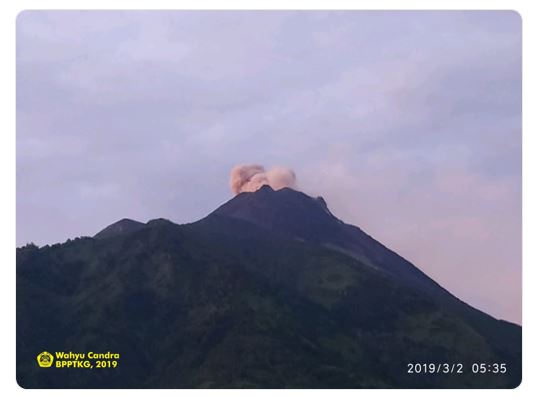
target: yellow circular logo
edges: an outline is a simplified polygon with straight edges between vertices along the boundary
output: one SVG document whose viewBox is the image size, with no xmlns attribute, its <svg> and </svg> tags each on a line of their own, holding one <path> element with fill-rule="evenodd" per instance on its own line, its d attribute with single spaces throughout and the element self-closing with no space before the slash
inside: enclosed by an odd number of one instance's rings
<svg viewBox="0 0 533 403">
<path fill-rule="evenodd" d="M 51 367 L 53 362 L 54 358 L 52 354 L 46 351 L 44 351 L 37 356 L 37 361 L 39 366 L 45 368 Z"/>
</svg>

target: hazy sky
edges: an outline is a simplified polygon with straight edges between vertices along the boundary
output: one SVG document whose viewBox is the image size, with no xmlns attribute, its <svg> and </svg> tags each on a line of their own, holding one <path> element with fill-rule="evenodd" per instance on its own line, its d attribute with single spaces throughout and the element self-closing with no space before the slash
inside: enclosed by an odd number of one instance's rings
<svg viewBox="0 0 533 403">
<path fill-rule="evenodd" d="M 457 296 L 497 317 L 521 323 L 521 21 L 518 14 L 510 12 L 22 12 L 17 21 L 17 244 L 61 242 L 79 235 L 91 235 L 123 216 L 143 221 L 163 216 L 181 224 L 200 219 L 232 196 L 228 184 L 230 168 L 237 163 L 259 163 L 269 167 L 282 164 L 295 170 L 300 189 L 312 195 L 323 195 L 338 218 L 356 225 L 408 259 Z"/>
</svg>

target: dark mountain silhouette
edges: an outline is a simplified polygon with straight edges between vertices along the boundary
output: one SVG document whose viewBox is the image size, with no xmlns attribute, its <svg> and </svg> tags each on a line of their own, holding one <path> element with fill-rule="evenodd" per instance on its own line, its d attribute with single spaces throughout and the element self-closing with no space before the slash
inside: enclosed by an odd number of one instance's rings
<svg viewBox="0 0 533 403">
<path fill-rule="evenodd" d="M 440 292 L 445 291 L 432 280 L 416 267 L 369 236 L 356 226 L 345 224 L 330 212 L 324 199 L 320 197 L 315 199 L 305 194 L 289 188 L 284 188 L 276 192 L 269 186 L 265 185 L 258 191 L 254 193 L 242 193 L 213 212 L 212 216 L 219 215 L 244 220 L 275 232 L 280 235 L 318 244 L 340 251 L 390 274 L 398 280 L 410 285 L 414 285 L 431 292 Z"/>
<path fill-rule="evenodd" d="M 244 220 L 272 231 L 278 235 L 293 239 L 298 239 L 341 252 L 384 272 L 393 277 L 395 282 L 414 288 L 453 311 L 469 318 L 474 326 L 482 330 L 492 322 L 493 318 L 469 306 L 455 297 L 408 261 L 387 248 L 357 227 L 343 222 L 335 217 L 329 210 L 323 197 L 314 198 L 289 188 L 274 191 L 270 186 L 266 185 L 256 192 L 240 194 L 213 212 L 207 219 L 216 216 L 223 216 Z M 511 336 L 516 334 L 516 326 L 501 320 L 501 331 L 492 336 L 498 344 L 506 344 Z M 521 343 L 516 339 L 516 346 Z"/>
<path fill-rule="evenodd" d="M 424 387 L 516 387 L 521 381 L 521 328 L 478 311 L 453 296 L 410 263 L 354 226 L 339 221 L 328 209 L 325 201 L 288 188 L 274 191 L 268 185 L 253 193 L 241 193 L 197 223 L 179 225 L 160 218 L 144 224 L 122 219 L 91 238 L 81 238 L 62 244 L 38 248 L 32 245 L 17 249 L 17 380 L 23 387 L 293 387 L 297 388 Z M 121 353 L 119 368 L 98 371 L 39 368 L 34 358 L 42 351 L 113 351 Z M 408 363 L 462 363 L 463 374 L 408 374 Z M 471 374 L 472 363 L 506 363 L 506 373 Z"/>
<path fill-rule="evenodd" d="M 110 225 L 95 235 L 94 238 L 101 239 L 112 237 L 116 236 L 129 234 L 142 228 L 145 224 L 137 221 L 126 218 L 124 218 Z"/>
</svg>

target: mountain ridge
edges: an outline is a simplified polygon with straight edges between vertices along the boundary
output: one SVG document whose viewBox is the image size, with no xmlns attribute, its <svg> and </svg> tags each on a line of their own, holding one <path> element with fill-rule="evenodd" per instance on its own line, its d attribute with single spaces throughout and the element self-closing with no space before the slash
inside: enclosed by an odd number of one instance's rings
<svg viewBox="0 0 533 403">
<path fill-rule="evenodd" d="M 93 238 L 102 239 L 122 235 L 130 233 L 135 231 L 141 228 L 145 225 L 144 223 L 127 218 L 123 218 L 106 227 L 93 236 L 95 237 Z"/>
<path fill-rule="evenodd" d="M 17 381 L 24 387 L 331 387 L 515 387 L 521 379 L 521 327 L 493 318 L 455 298 L 417 268 L 364 233 L 360 228 L 346 224 L 332 215 L 323 199 L 313 198 L 295 190 L 263 188 L 253 193 L 241 193 L 198 222 L 180 225 L 161 218 L 144 223 L 126 221 L 126 230 L 117 230 L 112 223 L 108 236 L 86 237 L 59 245 L 17 248 Z M 98 348 L 119 351 L 124 358 L 120 371 L 102 376 L 95 372 L 82 377 L 54 370 L 46 372 L 34 367 L 35 352 L 68 349 L 75 351 Z M 509 373 L 482 378 L 478 375 L 427 377 L 406 374 L 407 362 L 461 362 L 467 367 L 476 362 L 507 362 Z"/>
</svg>

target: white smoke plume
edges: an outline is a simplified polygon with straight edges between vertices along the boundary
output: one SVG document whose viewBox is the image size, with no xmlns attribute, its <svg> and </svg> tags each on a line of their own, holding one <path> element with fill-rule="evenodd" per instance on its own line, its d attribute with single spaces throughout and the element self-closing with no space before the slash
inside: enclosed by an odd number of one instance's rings
<svg viewBox="0 0 533 403">
<path fill-rule="evenodd" d="M 267 171 L 260 165 L 238 165 L 232 168 L 230 176 L 230 186 L 232 191 L 236 194 L 244 192 L 253 192 L 259 189 L 264 185 L 268 185 L 276 190 L 286 187 L 294 188 L 296 184 L 296 177 L 294 172 L 290 169 L 282 167 L 275 167 Z"/>
</svg>

